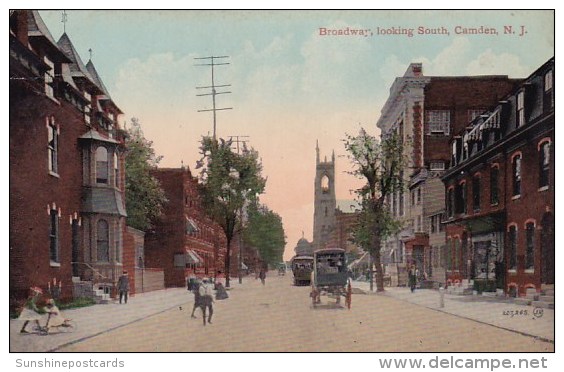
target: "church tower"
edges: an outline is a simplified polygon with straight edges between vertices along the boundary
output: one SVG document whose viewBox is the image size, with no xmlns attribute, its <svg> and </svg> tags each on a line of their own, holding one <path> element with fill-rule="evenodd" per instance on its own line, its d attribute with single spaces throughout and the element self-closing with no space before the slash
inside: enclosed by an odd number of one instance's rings
<svg viewBox="0 0 564 372">
<path fill-rule="evenodd" d="M 315 194 L 314 207 L 314 230 L 313 241 L 314 249 L 325 248 L 336 225 L 336 218 L 335 213 L 336 207 L 335 184 L 335 155 L 333 150 L 331 161 L 328 162 L 326 156 L 323 162 L 320 161 L 320 152 L 318 142 L 316 144 L 316 172 L 314 189 Z"/>
</svg>

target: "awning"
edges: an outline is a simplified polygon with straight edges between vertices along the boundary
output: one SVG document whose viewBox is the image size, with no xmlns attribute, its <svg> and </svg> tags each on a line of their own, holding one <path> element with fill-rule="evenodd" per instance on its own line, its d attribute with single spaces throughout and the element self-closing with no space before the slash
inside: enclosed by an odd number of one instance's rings
<svg viewBox="0 0 564 372">
<path fill-rule="evenodd" d="M 187 234 L 191 234 L 199 232 L 199 229 L 197 224 L 193 219 L 186 216 L 186 232 Z"/>
<path fill-rule="evenodd" d="M 199 255 L 194 251 L 189 249 L 187 249 L 186 252 L 186 259 L 187 263 L 194 264 L 198 264 L 202 262 L 203 261 Z"/>
</svg>

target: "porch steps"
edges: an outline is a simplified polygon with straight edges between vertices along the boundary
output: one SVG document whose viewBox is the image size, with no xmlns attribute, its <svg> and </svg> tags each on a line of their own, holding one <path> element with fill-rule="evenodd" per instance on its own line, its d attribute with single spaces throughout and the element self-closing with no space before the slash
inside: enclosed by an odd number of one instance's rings
<svg viewBox="0 0 564 372">
<path fill-rule="evenodd" d="M 472 295 L 473 293 L 473 280 L 468 280 L 464 279 L 459 283 L 448 287 L 446 293 L 456 295 Z"/>
</svg>

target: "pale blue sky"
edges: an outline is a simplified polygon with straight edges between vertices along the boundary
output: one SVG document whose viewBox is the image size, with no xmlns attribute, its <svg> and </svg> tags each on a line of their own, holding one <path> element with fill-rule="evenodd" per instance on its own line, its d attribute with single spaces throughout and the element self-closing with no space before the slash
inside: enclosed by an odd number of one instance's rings
<svg viewBox="0 0 564 372">
<path fill-rule="evenodd" d="M 88 49 L 93 48 L 93 62 L 116 103 L 125 113 L 122 122 L 133 116 L 140 118 L 147 139 L 153 140 L 157 153 L 164 156 L 163 166 L 180 166 L 181 160 L 192 167 L 198 157 L 197 147 L 200 136 L 212 130 L 211 115 L 195 111 L 211 107 L 210 98 L 195 97 L 197 85 L 209 85 L 210 73 L 208 69 L 195 66 L 194 56 L 229 55 L 231 65 L 217 68 L 216 84 L 232 83 L 231 94 L 218 97 L 218 107 L 233 106 L 235 110 L 218 113 L 218 136 L 249 135 L 252 145 L 262 154 L 265 174 L 269 181 L 264 201 L 282 216 L 288 237 L 286 258 L 290 257 L 302 231 L 311 240 L 313 212 L 313 186 L 315 163 L 315 140 L 319 139 L 322 155 L 330 155 L 333 148 L 338 155 L 345 154 L 341 141 L 345 132 L 355 133 L 359 122 L 375 133 L 375 125 L 394 78 L 403 74 L 410 62 L 423 62 L 424 75 L 508 74 L 512 77 L 525 77 L 554 55 L 554 20 L 552 11 L 190 11 L 68 11 L 67 33 L 85 62 L 89 60 Z M 420 26 L 448 28 L 450 36 L 375 36 L 369 37 L 319 36 L 319 27 L 372 29 L 394 27 L 415 28 Z M 346 159 L 338 158 L 337 196 L 341 199 L 350 198 L 349 189 L 359 184 L 342 172 L 347 168 Z M 61 11 L 40 11 L 56 40 L 62 35 Z M 498 28 L 500 35 L 454 35 L 455 26 L 476 27 L 482 26 Z M 525 36 L 503 35 L 503 25 L 518 28 L 523 24 L 528 32 Z"/>
</svg>

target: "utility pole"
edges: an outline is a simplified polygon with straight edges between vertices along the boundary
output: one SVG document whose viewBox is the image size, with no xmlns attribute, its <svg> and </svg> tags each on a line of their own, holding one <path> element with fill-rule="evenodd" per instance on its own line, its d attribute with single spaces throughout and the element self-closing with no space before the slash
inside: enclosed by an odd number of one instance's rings
<svg viewBox="0 0 564 372">
<path fill-rule="evenodd" d="M 244 207 L 241 207 L 240 212 L 240 219 L 241 227 L 239 233 L 239 243 L 238 266 L 238 280 L 239 284 L 242 284 L 243 259 L 243 241 L 242 237 L 243 225 L 243 211 Z M 236 143 L 237 154 L 240 154 L 240 143 L 242 143 L 244 148 L 249 137 L 248 135 L 234 135 L 232 136 L 228 136 L 231 143 Z M 249 195 L 245 195 L 245 199 Z"/>
<path fill-rule="evenodd" d="M 223 94 L 227 94 L 231 93 L 230 91 L 218 92 L 216 88 L 230 87 L 230 84 L 220 85 L 215 85 L 214 67 L 222 65 L 229 65 L 229 62 L 216 62 L 217 59 L 221 60 L 230 57 L 228 56 L 210 56 L 206 57 L 193 58 L 199 60 L 205 60 L 210 62 L 208 63 L 196 64 L 196 66 L 211 66 L 211 86 L 206 86 L 196 87 L 196 89 L 211 89 L 211 93 L 198 94 L 195 96 L 212 96 L 212 109 L 197 110 L 200 112 L 206 112 L 213 111 L 213 137 L 216 141 L 216 112 L 223 110 L 231 110 L 233 107 L 223 108 L 216 108 L 216 95 Z"/>
</svg>

